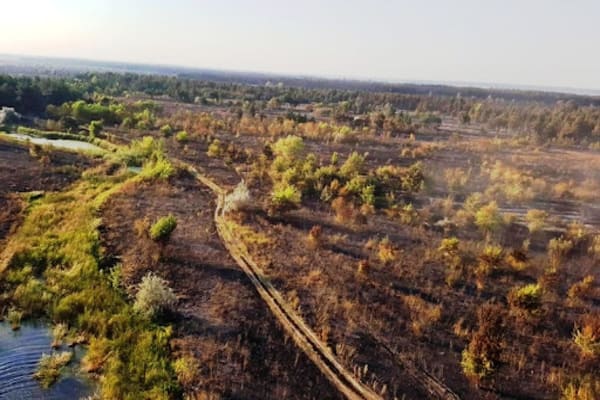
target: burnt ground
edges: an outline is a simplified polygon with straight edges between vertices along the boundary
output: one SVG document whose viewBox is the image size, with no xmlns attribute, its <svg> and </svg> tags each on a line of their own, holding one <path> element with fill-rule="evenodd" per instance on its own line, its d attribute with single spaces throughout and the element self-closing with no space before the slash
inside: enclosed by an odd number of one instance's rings
<svg viewBox="0 0 600 400">
<path fill-rule="evenodd" d="M 589 242 L 583 238 L 570 253 L 555 276 L 547 275 L 546 244 L 558 232 L 539 232 L 531 236 L 519 220 L 509 225 L 493 239 L 504 247 L 507 254 L 520 248 L 526 238 L 532 242 L 526 270 L 515 271 L 504 264 L 485 277 L 477 276 L 479 256 L 486 242 L 474 225 L 448 232 L 432 229 L 431 225 L 407 226 L 383 212 L 368 216 L 363 223 L 337 222 L 328 206 L 304 200 L 302 209 L 273 217 L 258 209 L 248 214 L 242 223 L 272 239 L 269 245 L 249 245 L 254 257 L 258 259 L 273 283 L 299 311 L 312 328 L 337 352 L 339 358 L 351 369 L 368 365 L 369 380 L 388 387 L 388 397 L 425 398 L 419 387 L 379 344 L 384 342 L 435 375 L 465 399 L 531 398 L 536 399 L 556 398 L 562 382 L 571 376 L 591 372 L 590 367 L 582 360 L 573 344 L 573 331 L 583 313 L 597 310 L 598 287 L 594 286 L 586 298 L 575 301 L 568 299 L 568 289 L 588 275 L 600 280 L 595 261 L 586 252 Z M 437 149 L 421 157 L 428 172 L 439 178 L 445 168 L 479 166 L 484 158 L 490 163 L 498 160 L 545 183 L 534 199 L 513 203 L 500 199 L 501 210 L 523 216 L 531 208 L 545 209 L 563 230 L 570 221 L 569 204 L 581 211 L 587 200 L 575 192 L 562 199 L 556 196 L 554 186 L 568 180 L 581 181 L 581 165 L 596 165 L 598 154 L 548 149 L 505 147 L 499 150 L 484 138 L 480 145 L 475 138 L 469 138 L 467 147 L 439 141 Z M 476 385 L 469 382 L 462 373 L 461 352 L 468 345 L 470 333 L 477 329 L 476 314 L 483 303 L 497 303 L 506 310 L 502 359 L 492 380 Z M 513 288 L 537 282 L 544 284 L 544 304 L 535 316 L 524 316 L 508 307 L 508 294 Z M 457 235 L 463 243 L 465 253 L 458 282 L 447 284 L 448 270 L 437 250 L 444 235 Z M 390 162 L 403 165 L 416 161 L 414 157 L 400 157 L 404 142 L 384 141 L 378 145 L 362 147 L 369 151 L 370 167 Z M 423 217 L 437 213 L 428 205 L 449 195 L 446 187 L 437 185 L 432 192 L 416 195 L 415 202 Z M 305 139 L 309 151 L 315 151 L 320 159 L 327 159 L 333 150 L 345 155 L 357 147 L 351 144 L 318 144 Z M 460 207 L 467 193 L 486 190 L 489 181 L 473 167 L 473 177 L 456 200 L 454 208 Z M 377 242 L 387 237 L 397 253 L 394 261 L 382 262 L 378 257 Z M 268 185 L 255 185 L 256 204 L 268 203 Z M 245 142 L 260 142 L 259 138 L 225 135 L 223 139 L 245 146 Z M 438 321 L 427 323 L 427 308 L 440 306 L 441 316 Z M 308 239 L 310 229 L 316 225 L 323 227 L 321 239 L 316 243 Z M 370 267 L 368 274 L 357 274 L 359 262 L 367 260 Z M 594 171 L 586 171 L 587 185 L 594 186 Z M 579 214 L 592 231 L 598 228 L 594 218 L 583 219 Z"/>
<path fill-rule="evenodd" d="M 457 138 L 447 133 L 417 134 L 417 141 L 400 138 L 371 139 L 357 143 L 331 143 L 305 138 L 306 152 L 314 152 L 319 160 L 328 160 L 335 150 L 343 161 L 351 151 L 368 152 L 367 167 L 372 168 L 389 163 L 404 166 L 421 160 L 431 180 L 429 189 L 413 199 L 421 215 L 418 226 L 408 226 L 382 211 L 368 217 L 361 223 L 336 221 L 329 206 L 304 200 L 302 209 L 273 217 L 259 209 L 268 202 L 270 186 L 267 180 L 251 185 L 257 208 L 241 222 L 273 240 L 267 245 L 248 247 L 275 285 L 350 370 L 358 371 L 368 365 L 365 382 L 387 385 L 387 397 L 425 398 L 419 387 L 381 346 L 382 341 L 435 375 L 464 399 L 555 398 L 572 377 L 597 372 L 583 360 L 573 343 L 573 331 L 585 313 L 598 311 L 598 285 L 594 284 L 589 294 L 578 300 L 568 298 L 568 289 L 588 275 L 600 280 L 596 261 L 585 252 L 590 242 L 582 239 L 564 261 L 556 275 L 547 275 L 546 244 L 557 232 L 541 232 L 531 236 L 521 219 L 530 208 L 545 209 L 563 230 L 569 221 L 583 220 L 594 233 L 598 228 L 596 167 L 600 159 L 598 153 L 500 143 L 475 131 Z M 481 277 L 476 273 L 485 239 L 474 224 L 445 232 L 432 228 L 433 223 L 444 216 L 439 203 L 449 195 L 454 196 L 453 215 L 469 193 L 486 191 L 491 184 L 482 166 L 490 167 L 497 160 L 534 179 L 543 179 L 543 186 L 531 200 L 513 201 L 498 197 L 501 211 L 516 214 L 521 220 L 511 224 L 492 241 L 504 246 L 506 254 L 521 247 L 525 239 L 532 240 L 526 270 L 516 272 L 504 263 L 488 275 Z M 208 137 L 192 134 L 189 143 L 178 143 L 173 139 L 166 139 L 170 155 L 196 165 L 222 186 L 230 188 L 251 170 L 249 164 L 260 153 L 269 138 L 242 133 L 237 136 L 221 132 Z M 469 382 L 462 372 L 461 355 L 477 327 L 476 313 L 487 302 L 500 305 L 505 311 L 501 356 L 493 378 L 478 385 Z M 537 282 L 544 286 L 543 304 L 535 315 L 524 316 L 508 306 L 508 294 L 514 288 Z M 457 235 L 463 244 L 463 263 L 456 283 L 447 284 L 448 269 L 436 248 L 447 235 Z M 459 193 L 448 191 L 443 172 L 448 168 L 471 169 L 471 177 Z M 396 252 L 394 260 L 383 263 L 378 257 L 377 243 L 387 236 Z M 215 137 L 233 149 L 223 156 L 214 158 L 206 156 L 208 144 Z M 308 240 L 309 230 L 316 224 L 323 228 L 322 239 L 315 243 Z M 428 321 L 427 311 L 438 306 L 441 312 L 438 320 Z M 367 261 L 370 267 L 367 274 L 356 273 L 360 261 Z M 567 190 L 557 191 L 555 186 L 568 182 Z"/>
<path fill-rule="evenodd" d="M 337 399 L 338 395 L 312 363 L 296 349 L 292 341 L 286 337 L 250 283 L 219 241 L 212 221 L 215 202 L 213 193 L 183 172 L 168 182 L 131 186 L 112 197 L 103 208 L 101 234 L 107 266 L 116 262 L 122 263 L 125 283 L 130 294 L 135 293 L 135 286 L 144 274 L 151 271 L 167 279 L 179 299 L 175 318 L 175 338 L 172 343 L 176 355 L 191 354 L 199 360 L 201 366 L 200 377 L 185 390 L 196 398 L 259 399 L 271 398 L 302 399 Z M 168 243 L 160 245 L 152 241 L 146 233 L 150 223 L 170 213 L 176 216 L 178 224 Z"/>
<path fill-rule="evenodd" d="M 20 194 L 25 192 L 40 191 L 58 191 L 77 180 L 83 171 L 91 166 L 94 162 L 90 159 L 72 152 L 65 152 L 54 149 L 50 152 L 43 152 L 35 157 L 31 155 L 27 146 L 0 140 L 0 244 L 17 225 L 21 219 L 21 212 L 25 204 Z"/>
</svg>

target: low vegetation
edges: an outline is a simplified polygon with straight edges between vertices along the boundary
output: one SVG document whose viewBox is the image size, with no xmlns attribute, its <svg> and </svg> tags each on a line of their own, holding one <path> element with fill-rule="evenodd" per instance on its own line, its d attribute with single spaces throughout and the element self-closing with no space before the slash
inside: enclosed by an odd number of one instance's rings
<svg viewBox="0 0 600 400">
<path fill-rule="evenodd" d="M 151 238 L 156 241 L 164 241 L 168 240 L 173 232 L 177 226 L 177 222 L 176 218 L 172 215 L 168 215 L 157 220 L 150 228 L 149 233 Z"/>
<path fill-rule="evenodd" d="M 219 83 L 148 75 L 82 74 L 75 80 L 0 77 L 0 98 L 4 104 L 34 118 L 7 124 L 4 129 L 45 137 L 87 141 L 102 146 L 102 154 L 62 155 L 54 149 L 38 145 L 0 147 L 0 172 L 10 185 L 0 185 L 0 309 L 15 330 L 23 320 L 42 318 L 53 323 L 53 348 L 84 343 L 88 346 L 81 368 L 99 377 L 100 397 L 109 399 L 224 398 L 327 398 L 336 396 L 318 371 L 298 367 L 308 364 L 278 330 L 223 247 L 213 223 L 215 197 L 180 165 L 193 166 L 224 189 L 223 222 L 277 290 L 346 368 L 385 398 L 427 398 L 426 385 L 414 376 L 433 377 L 463 398 L 598 399 L 599 386 L 598 262 L 600 258 L 600 222 L 597 217 L 599 148 L 599 100 L 590 97 L 468 89 L 414 88 L 395 87 L 388 91 L 365 82 L 373 90 L 307 89 L 298 85 Z M 60 352 L 43 357 L 37 377 L 44 386 L 55 382 L 68 359 Z M 17 187 L 12 175 L 29 184 Z"/>
</svg>

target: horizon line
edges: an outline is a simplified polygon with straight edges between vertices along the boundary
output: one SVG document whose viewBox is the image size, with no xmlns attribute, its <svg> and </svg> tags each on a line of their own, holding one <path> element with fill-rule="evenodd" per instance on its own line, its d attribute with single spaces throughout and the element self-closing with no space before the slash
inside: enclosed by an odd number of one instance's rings
<svg viewBox="0 0 600 400">
<path fill-rule="evenodd" d="M 591 97 L 600 97 L 600 89 L 562 86 L 547 86 L 543 85 L 493 82 L 485 82 L 424 79 L 393 79 L 336 75 L 324 74 L 309 74 L 251 70 L 239 70 L 226 68 L 206 67 L 186 65 L 137 61 L 110 60 L 67 56 L 55 56 L 24 54 L 5 53 L 0 52 L 0 66 L 9 64 L 3 63 L 5 57 L 10 58 L 33 59 L 52 61 L 72 61 L 84 63 L 104 64 L 108 67 L 125 66 L 131 66 L 151 68 L 163 68 L 177 70 L 172 72 L 177 73 L 185 72 L 185 70 L 199 72 L 213 72 L 228 73 L 236 75 L 248 75 L 277 78 L 320 80 L 327 80 L 343 82 L 368 83 L 390 85 L 414 85 L 421 86 L 434 85 L 467 89 L 500 90 L 508 91 L 512 90 L 524 92 L 540 92 Z M 94 72 L 93 65 L 86 65 L 87 69 Z M 158 76 L 167 74 L 157 72 Z"/>
</svg>

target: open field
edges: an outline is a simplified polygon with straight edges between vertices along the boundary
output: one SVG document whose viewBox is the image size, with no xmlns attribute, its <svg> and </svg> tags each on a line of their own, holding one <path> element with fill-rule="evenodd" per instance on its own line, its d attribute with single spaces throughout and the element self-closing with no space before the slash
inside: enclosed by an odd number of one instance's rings
<svg viewBox="0 0 600 400">
<path fill-rule="evenodd" d="M 57 131 L 103 144 L 103 155 L 90 156 L 0 141 L 0 259 L 1 309 L 16 327 L 21 318 L 50 320 L 64 339 L 89 346 L 81 366 L 97 378 L 102 398 L 129 398 L 128 393 L 143 392 L 147 398 L 248 399 L 555 399 L 596 398 L 600 391 L 598 370 L 600 335 L 600 209 L 600 161 L 595 134 L 570 127 L 573 112 L 594 127 L 595 107 L 551 104 L 546 111 L 563 117 L 561 130 L 546 141 L 502 101 L 369 93 L 291 90 L 237 85 L 190 86 L 198 101 L 120 92 L 110 85 L 110 94 L 50 106 L 33 128 L 38 135 L 57 135 Z M 517 111 L 536 116 L 541 104 L 524 102 Z"/>
</svg>

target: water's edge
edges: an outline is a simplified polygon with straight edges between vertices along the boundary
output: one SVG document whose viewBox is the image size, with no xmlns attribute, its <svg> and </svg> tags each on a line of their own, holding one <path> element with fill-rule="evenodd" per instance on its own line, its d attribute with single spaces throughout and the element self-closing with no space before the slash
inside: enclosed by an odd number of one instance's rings
<svg viewBox="0 0 600 400">
<path fill-rule="evenodd" d="M 92 395 L 95 388 L 95 383 L 79 370 L 79 362 L 84 353 L 84 349 L 79 346 L 72 348 L 64 346 L 56 351 L 72 351 L 74 355 L 72 361 L 65 369 L 59 380 L 48 389 L 43 389 L 32 376 L 37 369 L 38 362 L 43 353 L 52 353 L 51 343 L 52 339 L 50 328 L 47 324 L 39 322 L 24 322 L 19 331 L 12 331 L 9 323 L 0 321 L 0 399 L 6 400 L 17 399 L 35 399 L 56 400 L 77 399 Z"/>
</svg>

